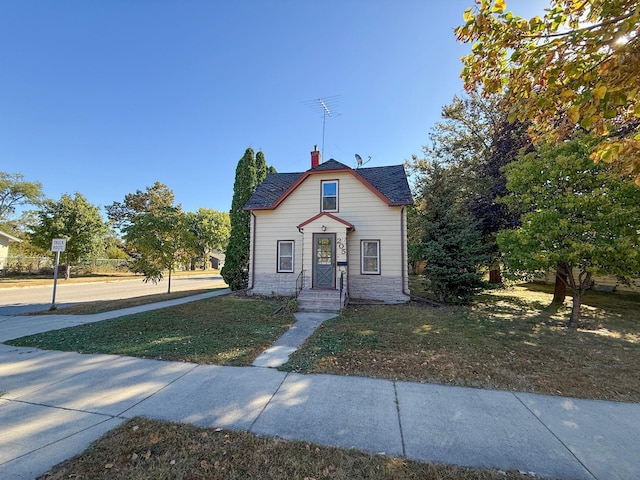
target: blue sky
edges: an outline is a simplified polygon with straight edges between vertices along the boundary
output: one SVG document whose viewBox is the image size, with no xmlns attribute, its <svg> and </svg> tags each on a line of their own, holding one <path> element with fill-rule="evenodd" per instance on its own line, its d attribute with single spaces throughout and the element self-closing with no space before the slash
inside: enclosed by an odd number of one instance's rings
<svg viewBox="0 0 640 480">
<path fill-rule="evenodd" d="M 3 0 L 0 4 L 0 170 L 21 173 L 30 181 L 40 181 L 49 199 L 80 191 L 93 204 L 105 206 L 158 181 L 169 186 L 185 210 L 194 211 L 201 207 L 225 211 L 230 208 L 236 164 L 248 146 L 264 151 L 267 162 L 281 172 L 304 171 L 310 167 L 310 150 L 322 145 L 323 117 L 315 99 L 331 97 L 332 116 L 326 119 L 323 161 L 333 158 L 353 167 L 356 152 L 372 166 L 399 164 L 422 151 L 431 127 L 439 119 L 441 108 L 462 92 L 460 57 L 469 51 L 469 46 L 457 44 L 453 32 L 472 0 L 427 1 L 355 0 L 130 1 L 120 0 Z M 508 0 L 507 8 L 525 17 L 541 13 L 547 1 Z"/>
</svg>

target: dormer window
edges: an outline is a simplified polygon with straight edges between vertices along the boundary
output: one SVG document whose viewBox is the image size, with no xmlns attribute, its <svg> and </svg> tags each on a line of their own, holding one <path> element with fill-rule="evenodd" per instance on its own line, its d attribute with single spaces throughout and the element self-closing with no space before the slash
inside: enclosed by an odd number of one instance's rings
<svg viewBox="0 0 640 480">
<path fill-rule="evenodd" d="M 324 212 L 338 212 L 338 180 L 331 180 L 329 181 L 321 181 L 321 191 L 322 195 L 321 206 L 321 210 Z"/>
</svg>

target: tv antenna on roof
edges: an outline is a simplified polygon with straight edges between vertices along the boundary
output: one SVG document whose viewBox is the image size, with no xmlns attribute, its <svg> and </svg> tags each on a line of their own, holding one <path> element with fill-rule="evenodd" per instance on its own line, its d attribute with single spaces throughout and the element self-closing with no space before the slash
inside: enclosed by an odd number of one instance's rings
<svg viewBox="0 0 640 480">
<path fill-rule="evenodd" d="M 333 95 L 335 96 L 330 96 L 302 102 L 314 109 L 317 113 L 322 114 L 323 123 L 322 134 L 321 156 L 323 156 L 324 152 L 325 129 L 327 117 L 333 117 L 338 115 L 337 110 L 339 106 L 339 95 Z"/>
</svg>

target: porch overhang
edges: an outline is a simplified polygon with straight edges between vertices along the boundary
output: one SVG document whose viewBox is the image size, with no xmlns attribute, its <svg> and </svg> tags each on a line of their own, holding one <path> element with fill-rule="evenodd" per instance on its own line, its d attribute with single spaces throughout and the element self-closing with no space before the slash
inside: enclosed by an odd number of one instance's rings
<svg viewBox="0 0 640 480">
<path fill-rule="evenodd" d="M 306 225 L 308 225 L 323 217 L 326 217 L 341 224 L 343 224 L 348 232 L 351 232 L 355 230 L 355 226 L 349 222 L 342 219 L 330 213 L 326 212 L 322 212 L 308 219 L 297 226 L 298 230 L 302 231 Z"/>
</svg>

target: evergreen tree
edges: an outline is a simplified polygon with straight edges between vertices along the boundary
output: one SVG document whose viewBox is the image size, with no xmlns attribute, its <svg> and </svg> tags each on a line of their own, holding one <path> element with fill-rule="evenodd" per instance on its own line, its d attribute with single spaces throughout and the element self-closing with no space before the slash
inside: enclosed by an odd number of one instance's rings
<svg viewBox="0 0 640 480">
<path fill-rule="evenodd" d="M 454 167 L 445 168 L 437 162 L 426 162 L 425 169 L 427 174 L 422 183 L 424 207 L 422 213 L 423 236 L 420 248 L 422 257 L 426 262 L 424 273 L 428 289 L 433 292 L 439 301 L 456 304 L 469 302 L 474 294 L 482 285 L 481 275 L 477 268 L 487 260 L 487 248 L 482 241 L 482 236 L 477 224 L 467 210 L 466 205 L 460 194 L 456 179 L 458 173 Z"/>
<path fill-rule="evenodd" d="M 501 283 L 500 273 L 499 252 L 494 238 L 498 230 L 517 227 L 519 216 L 510 214 L 507 208 L 497 200 L 506 194 L 506 182 L 501 167 L 515 160 L 520 149 L 531 145 L 524 123 L 508 123 L 508 107 L 500 94 L 483 97 L 474 92 L 461 97 L 455 96 L 450 104 L 443 107 L 441 120 L 436 123 L 430 133 L 431 146 L 424 146 L 425 160 L 414 156 L 411 166 L 417 175 L 416 183 L 419 191 L 421 178 L 426 175 L 424 162 L 430 159 L 455 168 L 457 174 L 454 180 L 457 186 L 460 198 L 466 203 L 469 213 L 476 221 L 484 242 L 490 247 L 491 256 L 487 256 L 487 267 L 490 271 L 490 282 Z M 423 207 L 417 194 L 416 208 L 420 211 Z M 410 252 L 416 253 L 415 244 L 409 242 Z"/>
<path fill-rule="evenodd" d="M 226 253 L 225 264 L 221 271 L 221 275 L 232 290 L 246 289 L 248 285 L 250 246 L 250 212 L 243 209 L 245 205 L 255 190 L 258 182 L 257 177 L 256 159 L 253 149 L 249 146 L 237 165 L 234 186 L 234 190 L 230 215 L 231 231 Z M 262 178 L 266 175 L 266 163 L 264 168 L 260 166 Z M 262 164 L 265 156 L 259 151 Z"/>
<path fill-rule="evenodd" d="M 267 166 L 264 154 L 262 151 L 258 151 L 256 155 L 256 159 L 255 163 L 256 165 L 256 176 L 254 188 L 254 192 L 256 187 L 263 182 L 266 177 L 267 173 L 271 170 Z"/>
</svg>

